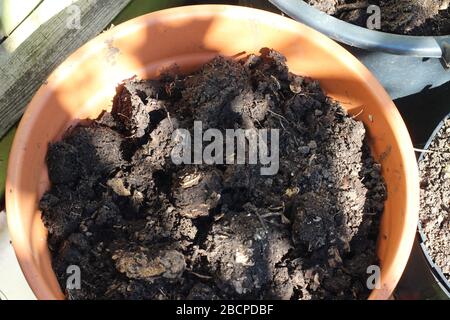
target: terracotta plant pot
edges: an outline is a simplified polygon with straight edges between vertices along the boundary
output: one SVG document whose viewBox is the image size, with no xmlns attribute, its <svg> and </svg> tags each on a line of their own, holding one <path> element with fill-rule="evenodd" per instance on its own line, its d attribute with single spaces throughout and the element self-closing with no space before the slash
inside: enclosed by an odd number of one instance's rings
<svg viewBox="0 0 450 320">
<path fill-rule="evenodd" d="M 342 103 L 349 112 L 365 123 L 370 137 L 370 143 L 375 157 L 382 165 L 383 174 L 387 184 L 388 196 L 381 225 L 378 249 L 381 267 L 381 288 L 371 292 L 370 299 L 386 299 L 390 297 L 405 267 L 414 239 L 418 219 L 419 197 L 418 173 L 412 143 L 403 121 L 391 100 L 380 84 L 360 62 L 338 44 L 317 32 L 292 20 L 267 12 L 241 7 L 209 5 L 176 8 L 152 13 L 132 20 L 102 34 L 77 51 L 54 72 L 32 100 L 20 124 L 12 149 L 7 180 L 7 201 L 8 222 L 16 255 L 31 287 L 38 299 L 60 299 L 64 297 L 52 268 L 46 237 L 46 230 L 41 220 L 37 202 L 49 185 L 45 163 L 45 159 L 48 143 L 60 139 L 63 132 L 80 119 L 98 116 L 101 111 L 111 106 L 111 99 L 119 82 L 134 75 L 145 78 L 154 77 L 164 68 L 176 62 L 182 72 L 191 71 L 218 54 L 229 56 L 244 52 L 256 53 L 263 47 L 272 47 L 287 56 L 290 71 L 320 80 L 321 85 L 328 94 Z"/>
</svg>

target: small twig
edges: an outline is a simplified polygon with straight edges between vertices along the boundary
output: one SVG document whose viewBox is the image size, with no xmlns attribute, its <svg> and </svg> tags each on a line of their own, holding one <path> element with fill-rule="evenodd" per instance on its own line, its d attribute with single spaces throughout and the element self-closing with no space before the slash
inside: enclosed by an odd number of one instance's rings
<svg viewBox="0 0 450 320">
<path fill-rule="evenodd" d="M 164 297 L 168 298 L 168 296 L 161 287 L 160 289 L 159 287 L 159 291 L 161 292 L 161 295 L 162 293 Z"/>
<path fill-rule="evenodd" d="M 200 274 L 195 272 L 191 270 L 188 270 L 190 273 L 202 279 L 205 279 L 208 280 L 213 278 L 210 276 Z"/>
<path fill-rule="evenodd" d="M 238 53 L 231 56 L 230 57 L 230 58 L 235 59 L 236 59 L 246 54 L 248 52 L 244 51 L 242 51 Z"/>
<path fill-rule="evenodd" d="M 172 131 L 174 130 L 174 126 L 171 119 L 170 114 L 167 109 L 165 105 L 163 105 L 163 107 L 167 114 L 168 120 L 171 126 Z"/>
<path fill-rule="evenodd" d="M 280 126 L 284 129 L 283 130 L 287 131 L 286 130 L 286 129 L 281 119 L 279 119 Z"/>
<path fill-rule="evenodd" d="M 450 152 L 441 151 L 433 150 L 426 149 L 414 148 L 414 151 L 420 153 L 429 153 L 446 154 L 450 154 Z"/>
<path fill-rule="evenodd" d="M 196 174 L 188 176 L 185 178 L 190 178 L 186 181 L 182 180 L 181 186 L 184 190 L 185 189 L 189 188 L 198 184 L 202 178 L 202 174 L 198 174 L 194 173 Z"/>
<path fill-rule="evenodd" d="M 285 227 L 283 225 L 269 220 L 267 220 L 267 223 L 271 224 L 278 227 Z"/>
<path fill-rule="evenodd" d="M 267 227 L 265 223 L 263 218 L 256 212 L 254 212 L 255 214 L 258 218 L 264 230 L 267 230 Z"/>
<path fill-rule="evenodd" d="M 284 120 L 288 123 L 290 123 L 289 120 L 287 120 L 284 116 L 277 113 L 269 109 L 268 108 L 268 112 L 278 117 L 279 118 Z"/>
<path fill-rule="evenodd" d="M 280 212 L 271 212 L 261 215 L 261 218 L 265 219 L 271 217 L 277 216 L 281 216 L 283 214 Z"/>
<path fill-rule="evenodd" d="M 285 208 L 284 202 L 283 200 L 282 204 L 276 207 L 271 207 L 273 206 L 268 207 L 268 210 L 273 211 L 280 211 L 280 209 L 283 213 Z"/>
<path fill-rule="evenodd" d="M 361 111 L 351 117 L 353 119 L 357 118 L 359 116 L 364 112 L 364 109 L 365 108 L 361 109 Z"/>
</svg>

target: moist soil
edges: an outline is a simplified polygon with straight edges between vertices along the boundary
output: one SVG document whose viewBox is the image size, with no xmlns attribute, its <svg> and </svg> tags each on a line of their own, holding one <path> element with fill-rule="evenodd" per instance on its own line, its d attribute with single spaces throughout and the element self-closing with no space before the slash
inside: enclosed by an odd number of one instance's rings
<svg viewBox="0 0 450 320">
<path fill-rule="evenodd" d="M 446 278 L 450 280 L 450 118 L 437 134 L 429 147 L 430 152 L 425 153 L 419 165 L 421 180 L 421 204 L 420 219 L 425 240 L 425 244 L 429 254 L 435 263 L 442 271 Z"/>
<path fill-rule="evenodd" d="M 368 6 L 373 5 L 379 6 L 381 10 L 381 31 L 398 34 L 408 35 L 427 36 L 450 35 L 450 0 L 342 0 L 304 0 L 309 4 L 321 10 L 342 20 L 361 26 L 366 27 L 367 20 L 371 14 L 366 13 Z"/>
<path fill-rule="evenodd" d="M 78 265 L 81 270 L 81 289 L 65 289 L 68 299 L 366 299 L 370 293 L 366 286 L 367 267 L 378 263 L 375 248 L 386 192 L 380 165 L 375 162 L 370 153 L 363 124 L 350 117 L 338 103 L 326 97 L 317 81 L 290 73 L 281 53 L 265 48 L 259 54 L 233 59 L 218 56 L 191 75 L 177 75 L 176 66 L 156 80 L 128 79 L 118 86 L 111 113 L 105 111 L 97 120 L 90 120 L 67 131 L 62 141 L 50 144 L 46 160 L 52 188 L 41 198 L 42 219 L 49 232 L 48 241 L 54 268 L 62 288 L 66 288 L 68 265 Z M 171 135 L 178 127 L 192 130 L 194 121 L 202 121 L 203 129 L 280 129 L 279 170 L 276 175 L 261 175 L 261 165 L 174 165 L 170 156 L 175 143 Z"/>
</svg>

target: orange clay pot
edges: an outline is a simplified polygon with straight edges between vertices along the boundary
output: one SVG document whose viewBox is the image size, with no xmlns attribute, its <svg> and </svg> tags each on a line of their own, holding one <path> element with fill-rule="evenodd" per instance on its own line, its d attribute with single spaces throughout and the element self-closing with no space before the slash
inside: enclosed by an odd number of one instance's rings
<svg viewBox="0 0 450 320">
<path fill-rule="evenodd" d="M 63 132 L 80 119 L 97 117 L 102 110 L 110 108 L 116 85 L 123 79 L 136 75 L 143 78 L 156 77 L 164 67 L 177 63 L 182 72 L 191 71 L 218 54 L 232 56 L 243 52 L 256 53 L 263 47 L 269 47 L 279 51 L 287 57 L 289 67 L 292 72 L 318 79 L 326 93 L 341 102 L 349 112 L 366 124 L 374 157 L 382 164 L 382 172 L 387 184 L 388 196 L 380 230 L 378 250 L 381 266 L 381 288 L 373 290 L 369 299 L 389 299 L 404 270 L 414 239 L 418 219 L 419 197 L 419 182 L 415 156 L 407 129 L 392 101 L 379 83 L 361 63 L 343 48 L 325 36 L 297 22 L 275 14 L 249 8 L 217 5 L 206 5 L 174 8 L 149 14 L 129 21 L 102 34 L 74 53 L 55 71 L 37 93 L 26 110 L 16 134 L 10 158 L 7 180 L 6 199 L 8 222 L 14 248 L 25 277 L 38 299 L 64 299 L 63 294 L 52 269 L 50 255 L 47 245 L 47 232 L 41 220 L 38 204 L 40 198 L 49 186 L 45 162 L 48 143 L 60 139 Z"/>
</svg>

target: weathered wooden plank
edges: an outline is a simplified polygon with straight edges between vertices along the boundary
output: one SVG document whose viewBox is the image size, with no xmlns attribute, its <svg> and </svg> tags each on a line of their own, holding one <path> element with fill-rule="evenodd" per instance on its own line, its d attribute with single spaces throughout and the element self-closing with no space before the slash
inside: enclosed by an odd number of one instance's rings
<svg viewBox="0 0 450 320">
<path fill-rule="evenodd" d="M 10 34 L 8 39 L 0 46 L 0 50 L 3 52 L 12 52 L 16 49 L 29 37 L 40 27 L 46 22 L 59 13 L 71 5 L 75 1 L 71 0 L 60 0 L 56 1 L 52 0 L 43 0 L 35 10 L 31 14 L 26 20 L 22 22 L 12 34 Z"/>
<path fill-rule="evenodd" d="M 68 0 L 73 4 L 49 18 L 48 8 L 50 1 L 54 7 L 56 2 L 68 4 L 66 0 L 46 0 L 2 43 L 0 53 L 0 138 L 12 127 L 21 116 L 24 109 L 36 91 L 55 68 L 72 52 L 102 31 L 123 8 L 128 4 L 131 0 Z M 32 21 L 41 25 L 36 31 L 24 38 L 22 32 L 26 33 Z M 75 28 L 78 20 L 81 28 Z M 79 19 L 75 18 L 79 12 Z M 16 45 L 19 39 L 20 45 Z"/>
<path fill-rule="evenodd" d="M 0 0 L 0 38 L 6 37 L 14 31 L 24 20 L 43 0 L 24 0 L 20 1 L 14 0 Z"/>
</svg>

